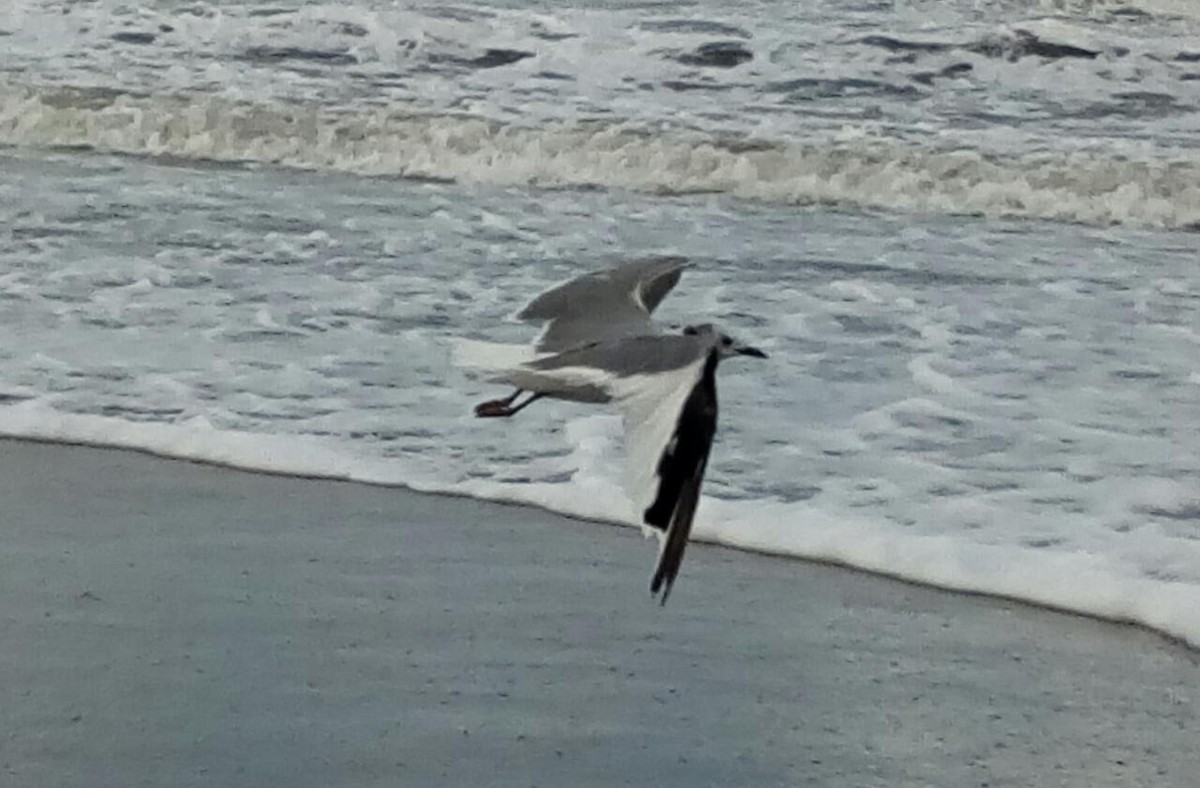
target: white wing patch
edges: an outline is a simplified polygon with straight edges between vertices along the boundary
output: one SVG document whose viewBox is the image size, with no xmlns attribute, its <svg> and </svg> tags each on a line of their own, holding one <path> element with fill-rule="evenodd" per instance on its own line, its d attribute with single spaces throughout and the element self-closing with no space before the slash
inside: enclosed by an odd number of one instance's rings
<svg viewBox="0 0 1200 788">
<path fill-rule="evenodd" d="M 625 444 L 628 455 L 625 484 L 634 506 L 637 522 L 642 522 L 644 512 L 656 499 L 659 485 L 658 466 L 664 453 L 675 439 L 675 431 L 685 403 L 702 376 L 707 356 L 701 355 L 694 363 L 665 373 L 632 376 L 618 379 L 613 387 L 613 394 L 623 412 Z M 643 532 L 663 536 L 657 529 L 643 525 Z"/>
<path fill-rule="evenodd" d="M 637 282 L 634 286 L 630 294 L 630 298 L 636 309 L 649 315 L 653 311 L 646 306 L 642 293 L 642 282 Z"/>
</svg>

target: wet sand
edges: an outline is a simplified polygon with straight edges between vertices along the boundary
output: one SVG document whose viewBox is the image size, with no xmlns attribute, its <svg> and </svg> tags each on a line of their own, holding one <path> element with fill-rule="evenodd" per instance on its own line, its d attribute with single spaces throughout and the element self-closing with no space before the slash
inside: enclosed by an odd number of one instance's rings
<svg viewBox="0 0 1200 788">
<path fill-rule="evenodd" d="M 4 786 L 777 786 L 1193 786 L 1200 771 L 1200 667 L 1195 653 L 1146 631 L 991 599 L 942 592 L 826 566 L 693 544 L 668 606 L 653 604 L 646 588 L 656 549 L 634 530 L 580 522 L 529 509 L 352 484 L 250 474 L 110 450 L 0 441 L 0 782 Z"/>
</svg>

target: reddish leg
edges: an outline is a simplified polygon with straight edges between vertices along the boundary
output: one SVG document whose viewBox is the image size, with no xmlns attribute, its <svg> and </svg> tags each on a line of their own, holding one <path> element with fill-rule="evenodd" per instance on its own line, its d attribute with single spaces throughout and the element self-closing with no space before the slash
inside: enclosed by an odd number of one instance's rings
<svg viewBox="0 0 1200 788">
<path fill-rule="evenodd" d="M 506 398 L 484 402 L 476 406 L 474 414 L 478 417 L 511 417 L 526 407 L 535 400 L 539 399 L 544 395 L 535 393 L 522 403 L 514 407 L 512 404 L 523 391 L 519 389 Z"/>
</svg>

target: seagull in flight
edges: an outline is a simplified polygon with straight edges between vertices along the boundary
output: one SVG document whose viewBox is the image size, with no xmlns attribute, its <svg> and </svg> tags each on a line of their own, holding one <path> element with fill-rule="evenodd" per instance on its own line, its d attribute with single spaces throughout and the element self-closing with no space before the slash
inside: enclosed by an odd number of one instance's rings
<svg viewBox="0 0 1200 788">
<path fill-rule="evenodd" d="M 512 385 L 516 390 L 507 397 L 481 403 L 474 409 L 477 417 L 511 417 L 542 397 L 589 403 L 614 403 L 622 410 L 628 463 L 627 486 L 639 511 L 644 529 L 660 537 L 660 552 L 649 590 L 665 604 L 680 568 L 699 498 L 718 416 L 715 374 L 719 361 L 734 356 L 766 358 L 764 351 L 739 343 L 710 324 L 690 325 L 680 333 L 666 333 L 650 316 L 677 283 L 689 263 L 682 257 L 662 257 L 640 260 L 574 278 L 540 294 L 515 316 L 521 321 L 541 323 L 544 329 L 530 350 L 513 357 L 510 346 L 462 341 L 456 351 L 459 364 L 489 371 L 490 381 Z"/>
</svg>

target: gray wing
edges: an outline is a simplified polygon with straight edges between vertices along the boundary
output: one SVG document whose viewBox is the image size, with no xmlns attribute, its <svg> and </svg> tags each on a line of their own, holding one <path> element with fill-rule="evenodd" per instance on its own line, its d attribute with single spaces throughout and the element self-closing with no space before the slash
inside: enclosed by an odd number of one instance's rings
<svg viewBox="0 0 1200 788">
<path fill-rule="evenodd" d="M 555 287 L 538 296 L 516 315 L 520 321 L 545 323 L 545 327 L 536 344 L 537 350 L 543 352 L 557 352 L 585 344 L 654 333 L 658 330 L 649 316 L 678 282 L 688 263 L 683 257 L 657 257 L 632 262 L 610 269 L 583 275 Z"/>
</svg>

